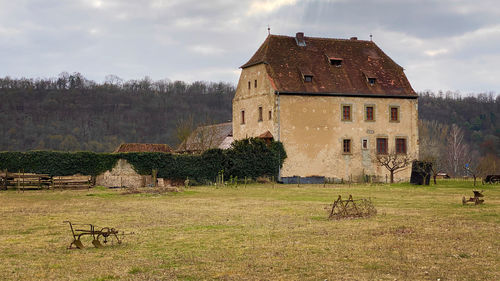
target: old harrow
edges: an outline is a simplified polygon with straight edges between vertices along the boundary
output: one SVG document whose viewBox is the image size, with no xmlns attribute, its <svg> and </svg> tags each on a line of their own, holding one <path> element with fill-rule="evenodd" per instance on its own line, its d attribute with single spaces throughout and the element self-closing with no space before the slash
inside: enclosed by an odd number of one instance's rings
<svg viewBox="0 0 500 281">
<path fill-rule="evenodd" d="M 347 200 L 343 200 L 340 194 L 338 198 L 331 206 L 331 208 L 328 219 L 335 219 L 352 218 L 367 217 L 375 215 L 377 212 L 373 204 L 370 199 L 365 199 L 365 198 L 354 200 L 351 194 Z"/>
<path fill-rule="evenodd" d="M 100 228 L 95 225 L 91 224 L 76 224 L 69 221 L 64 221 L 64 223 L 68 223 L 72 232 L 73 240 L 68 247 L 68 249 L 72 249 L 75 247 L 83 250 L 84 246 L 81 240 L 82 236 L 88 236 L 92 238 L 92 243 L 94 247 L 99 248 L 103 247 L 103 242 L 106 246 L 106 244 L 111 241 L 113 245 L 115 240 L 117 244 L 121 244 L 122 240 L 118 237 L 126 234 L 122 232 L 121 233 L 117 230 L 115 228 L 105 227 Z"/>
</svg>

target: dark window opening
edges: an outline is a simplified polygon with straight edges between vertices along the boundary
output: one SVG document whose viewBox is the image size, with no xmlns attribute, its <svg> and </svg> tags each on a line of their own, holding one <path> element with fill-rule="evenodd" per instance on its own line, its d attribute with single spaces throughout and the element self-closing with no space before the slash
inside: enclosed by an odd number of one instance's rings
<svg viewBox="0 0 500 281">
<path fill-rule="evenodd" d="M 363 139 L 362 142 L 362 147 L 363 149 L 367 149 L 368 147 L 368 143 L 367 139 Z"/>
<path fill-rule="evenodd" d="M 245 124 L 245 112 L 243 109 L 241 112 L 241 124 Z"/>
<path fill-rule="evenodd" d="M 252 82 L 248 81 L 248 89 L 251 89 L 251 83 Z"/>
<path fill-rule="evenodd" d="M 271 120 L 272 118 L 272 113 L 271 109 L 268 113 L 268 119 Z"/>
<path fill-rule="evenodd" d="M 370 85 L 374 85 L 376 82 L 376 78 L 368 78 L 368 81 Z"/>
<path fill-rule="evenodd" d="M 351 140 L 349 139 L 344 139 L 343 142 L 343 153 L 351 153 Z"/>
<path fill-rule="evenodd" d="M 377 154 L 387 154 L 388 143 L 386 138 L 377 138 Z"/>
<path fill-rule="evenodd" d="M 404 138 L 396 138 L 396 153 L 401 154 L 406 154 L 407 152 L 406 139 Z"/>
<path fill-rule="evenodd" d="M 259 107 L 259 116 L 258 121 L 260 121 L 258 122 L 263 121 L 263 108 L 261 107 Z"/>
<path fill-rule="evenodd" d="M 304 81 L 307 82 L 312 82 L 313 76 L 311 75 L 304 75 Z"/>
<path fill-rule="evenodd" d="M 257 80 L 254 80 L 254 87 L 257 88 Z"/>
<path fill-rule="evenodd" d="M 391 111 L 390 114 L 390 120 L 393 121 L 398 121 L 399 119 L 398 107 L 391 107 L 390 110 Z"/>
<path fill-rule="evenodd" d="M 338 67 L 342 66 L 342 60 L 340 59 L 330 58 L 330 64 L 334 66 Z"/>
<path fill-rule="evenodd" d="M 374 119 L 374 107 L 372 106 L 367 106 L 366 109 L 366 120 L 373 121 Z"/>
<path fill-rule="evenodd" d="M 351 106 L 345 106 L 341 107 L 343 108 L 342 116 L 342 120 L 345 121 L 350 121 L 351 119 Z"/>
</svg>

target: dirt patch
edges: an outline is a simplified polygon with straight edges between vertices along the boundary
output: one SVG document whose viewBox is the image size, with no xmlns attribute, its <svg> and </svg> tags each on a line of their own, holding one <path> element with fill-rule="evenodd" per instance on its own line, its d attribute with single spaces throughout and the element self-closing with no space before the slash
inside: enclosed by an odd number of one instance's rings
<svg viewBox="0 0 500 281">
<path fill-rule="evenodd" d="M 165 187 L 159 187 L 153 188 L 149 187 L 139 188 L 127 188 L 124 192 L 120 193 L 123 195 L 138 194 L 162 194 L 176 192 L 180 192 L 179 188 L 178 188 L 174 186 L 169 186 Z"/>
</svg>

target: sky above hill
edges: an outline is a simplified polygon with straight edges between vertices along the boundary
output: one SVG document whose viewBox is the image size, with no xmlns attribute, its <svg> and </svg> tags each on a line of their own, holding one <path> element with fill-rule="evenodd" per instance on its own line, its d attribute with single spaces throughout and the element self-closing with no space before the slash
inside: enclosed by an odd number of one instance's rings
<svg viewBox="0 0 500 281">
<path fill-rule="evenodd" d="M 0 0 L 0 76 L 40 78 L 56 77 L 61 71 L 79 72 L 89 79 L 102 82 L 108 74 L 114 74 L 125 80 L 143 78 L 194 81 L 199 80 L 237 83 L 241 66 L 249 59 L 266 38 L 268 24 L 273 34 L 294 36 L 299 31 L 313 37 L 348 38 L 354 36 L 368 41 L 373 34 L 373 41 L 404 69 L 415 91 L 459 91 L 464 94 L 472 92 L 500 92 L 500 5 L 497 0 L 277 0 L 86 0 Z"/>
</svg>

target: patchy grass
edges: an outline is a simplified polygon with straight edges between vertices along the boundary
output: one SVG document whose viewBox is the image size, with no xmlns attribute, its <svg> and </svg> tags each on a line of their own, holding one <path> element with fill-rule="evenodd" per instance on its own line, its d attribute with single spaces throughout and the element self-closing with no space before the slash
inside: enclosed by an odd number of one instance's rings
<svg viewBox="0 0 500 281">
<path fill-rule="evenodd" d="M 244 280 L 500 280 L 500 186 L 485 185 L 476 188 L 485 190 L 485 205 L 461 205 L 461 196 L 472 196 L 472 182 L 440 181 L 437 186 L 419 187 L 406 184 L 384 185 L 286 185 L 251 185 L 235 188 L 194 187 L 180 193 L 149 196 L 142 194 L 122 195 L 123 190 L 96 188 L 90 190 L 58 191 L 0 192 L 0 263 L 0 280 L 201 280 L 205 279 Z M 63 220 L 109 226 L 136 234 L 125 237 L 124 243 L 99 249 L 92 248 L 89 240 L 83 241 L 87 248 L 80 250 L 66 250 L 71 241 L 69 226 Z M 326 207 L 340 195 L 347 198 L 350 193 L 355 198 L 370 197 L 379 212 L 372 218 L 329 221 Z"/>
</svg>

